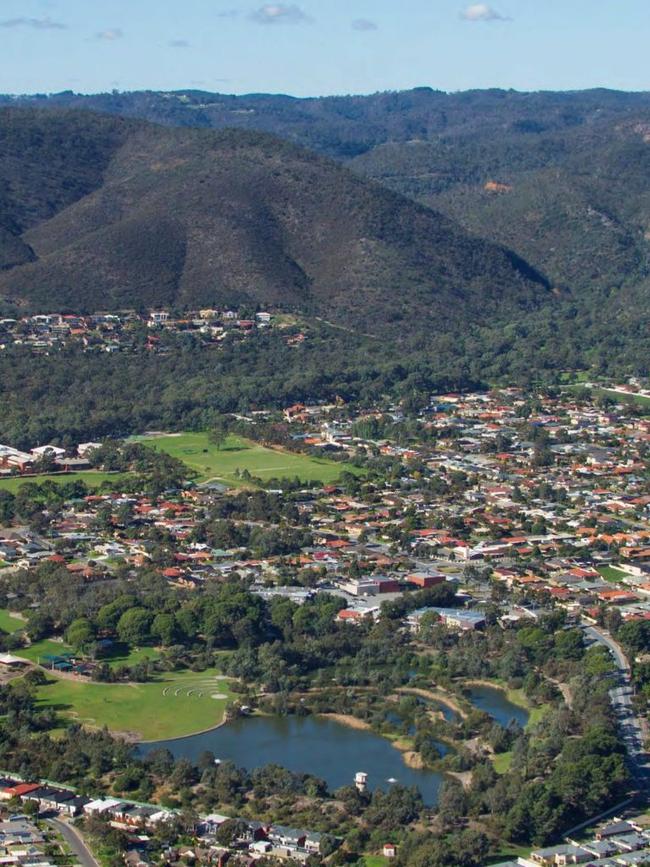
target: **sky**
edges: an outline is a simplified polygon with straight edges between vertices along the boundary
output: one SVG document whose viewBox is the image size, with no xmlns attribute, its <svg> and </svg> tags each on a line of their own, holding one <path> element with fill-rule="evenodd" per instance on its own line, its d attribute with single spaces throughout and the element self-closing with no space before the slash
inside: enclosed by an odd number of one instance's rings
<svg viewBox="0 0 650 867">
<path fill-rule="evenodd" d="M 111 90 L 168 90 L 192 88 L 229 93 L 271 92 L 305 96 L 372 92 L 426 86 L 448 91 L 490 87 L 563 90 L 600 87 L 630 90 L 650 90 L 650 0 L 494 0 L 490 3 L 455 0 L 300 0 L 284 2 L 249 0 L 0 0 L 0 93 L 43 93 L 67 90 L 88 93 Z"/>
</svg>

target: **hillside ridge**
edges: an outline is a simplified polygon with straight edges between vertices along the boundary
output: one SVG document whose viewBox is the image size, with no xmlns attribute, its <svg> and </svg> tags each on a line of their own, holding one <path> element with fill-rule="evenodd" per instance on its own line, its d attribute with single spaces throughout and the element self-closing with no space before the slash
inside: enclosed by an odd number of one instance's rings
<svg viewBox="0 0 650 867">
<path fill-rule="evenodd" d="M 265 134 L 250 131 L 173 129 L 84 112 L 13 108 L 0 110 L 0 141 L 13 142 L 14 156 L 0 165 L 0 240 L 4 237 L 0 295 L 15 301 L 85 310 L 166 304 L 184 307 L 215 303 L 274 304 L 369 330 L 397 333 L 411 317 L 419 330 L 442 321 L 449 327 L 533 308 L 552 299 L 546 279 L 512 251 L 471 236 L 455 221 L 359 175 L 331 160 Z"/>
</svg>

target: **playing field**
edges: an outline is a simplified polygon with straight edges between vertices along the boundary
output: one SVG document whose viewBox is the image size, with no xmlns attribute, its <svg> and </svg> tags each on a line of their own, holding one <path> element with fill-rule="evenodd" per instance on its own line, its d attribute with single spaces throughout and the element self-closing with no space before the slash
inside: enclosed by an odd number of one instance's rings
<svg viewBox="0 0 650 867">
<path fill-rule="evenodd" d="M 220 449 L 209 442 L 208 434 L 204 432 L 144 438 L 143 443 L 164 451 L 181 460 L 198 473 L 197 481 L 217 480 L 231 486 L 240 486 L 243 482 L 236 476 L 236 471 L 248 470 L 251 475 L 267 481 L 273 478 L 298 477 L 304 482 L 315 481 L 330 483 L 338 479 L 343 471 L 359 474 L 359 470 L 350 465 L 269 448 L 236 436 L 229 436 Z"/>
<path fill-rule="evenodd" d="M 644 395 L 636 394 L 629 394 L 607 389 L 601 389 L 600 392 L 622 403 L 636 403 L 645 408 L 650 409 L 650 398 Z"/>
<path fill-rule="evenodd" d="M 31 483 L 41 484 L 46 481 L 53 481 L 58 484 L 63 484 L 76 481 L 84 481 L 88 487 L 95 488 L 100 487 L 103 482 L 109 480 L 114 481 L 122 477 L 117 473 L 107 473 L 91 471 L 77 473 L 59 474 L 50 475 L 46 474 L 24 477 L 13 477 L 0 479 L 0 490 L 8 491 L 12 493 L 16 493 L 20 487 L 26 484 Z"/>
<path fill-rule="evenodd" d="M 629 578 L 629 574 L 613 566 L 603 566 L 596 569 L 605 580 L 615 583 L 621 583 L 625 578 Z"/>
<path fill-rule="evenodd" d="M 44 639 L 30 645 L 29 647 L 23 648 L 13 651 L 14 655 L 30 660 L 32 662 L 46 666 L 48 665 L 47 656 L 58 656 L 66 652 L 70 652 L 71 648 L 63 642 L 58 642 L 48 639 Z"/>
<path fill-rule="evenodd" d="M 634 393 L 630 393 L 622 392 L 596 385 L 594 385 L 591 389 L 595 397 L 607 396 L 620 403 L 625 404 L 635 403 L 650 411 L 650 397 Z M 585 387 L 578 381 L 566 386 L 567 389 L 580 389 Z"/>
<path fill-rule="evenodd" d="M 12 633 L 22 629 L 25 625 L 25 621 L 11 615 L 7 609 L 0 609 L 0 630 L 6 633 Z"/>
<path fill-rule="evenodd" d="M 185 736 L 214 727 L 222 722 L 226 705 L 231 698 L 228 682 L 214 669 L 202 673 L 184 672 L 161 675 L 158 681 L 142 684 L 98 684 L 51 677 L 49 683 L 39 689 L 39 699 L 41 703 L 55 708 L 61 716 L 71 718 L 93 727 L 107 726 L 112 732 L 125 734 L 141 740 L 161 740 Z"/>
</svg>

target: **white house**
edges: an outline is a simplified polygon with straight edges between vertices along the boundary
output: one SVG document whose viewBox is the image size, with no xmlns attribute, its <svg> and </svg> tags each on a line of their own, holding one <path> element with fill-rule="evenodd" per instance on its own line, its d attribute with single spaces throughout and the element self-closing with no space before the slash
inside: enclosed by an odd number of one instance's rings
<svg viewBox="0 0 650 867">
<path fill-rule="evenodd" d="M 77 448 L 77 454 L 81 457 L 87 457 L 89 453 L 101 447 L 101 443 L 92 442 L 88 442 L 79 444 Z"/>
</svg>

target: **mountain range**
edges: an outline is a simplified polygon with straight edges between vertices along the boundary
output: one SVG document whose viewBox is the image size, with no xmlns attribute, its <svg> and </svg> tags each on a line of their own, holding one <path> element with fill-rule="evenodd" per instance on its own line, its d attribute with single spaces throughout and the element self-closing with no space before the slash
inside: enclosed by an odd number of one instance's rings
<svg viewBox="0 0 650 867">
<path fill-rule="evenodd" d="M 336 162 L 260 132 L 161 128 L 148 123 L 78 111 L 13 108 L 0 109 L 0 146 L 5 157 L 0 163 L 0 294 L 20 304 L 88 311 L 159 305 L 189 306 L 216 304 L 272 305 L 313 315 L 362 331 L 397 334 L 409 319 L 418 330 L 433 324 L 487 321 L 491 316 L 531 309 L 552 298 L 547 281 L 511 251 L 471 235 L 455 221 L 359 175 Z"/>
<path fill-rule="evenodd" d="M 462 332 L 463 323 L 490 324 L 518 321 L 540 308 L 567 309 L 576 322 L 595 317 L 624 333 L 630 321 L 647 316 L 650 308 L 650 95 L 601 90 L 563 93 L 522 93 L 492 90 L 450 94 L 419 88 L 407 92 L 313 99 L 268 95 L 231 96 L 196 91 L 42 95 L 0 98 L 0 296 L 43 306 L 47 302 L 85 309 L 158 304 L 243 303 L 279 305 L 365 332 L 390 334 L 437 329 Z"/>
<path fill-rule="evenodd" d="M 410 91 L 357 96 L 298 99 L 281 95 L 232 96 L 196 91 L 118 93 L 93 95 L 61 94 L 20 98 L 0 97 L 0 103 L 85 109 L 145 119 L 160 124 L 220 129 L 231 128 L 267 132 L 345 163 L 356 172 L 442 213 L 461 224 L 469 232 L 512 249 L 553 284 L 578 292 L 643 285 L 648 277 L 650 134 L 650 94 L 603 90 L 529 93 L 493 90 L 448 94 L 425 87 Z"/>
</svg>

